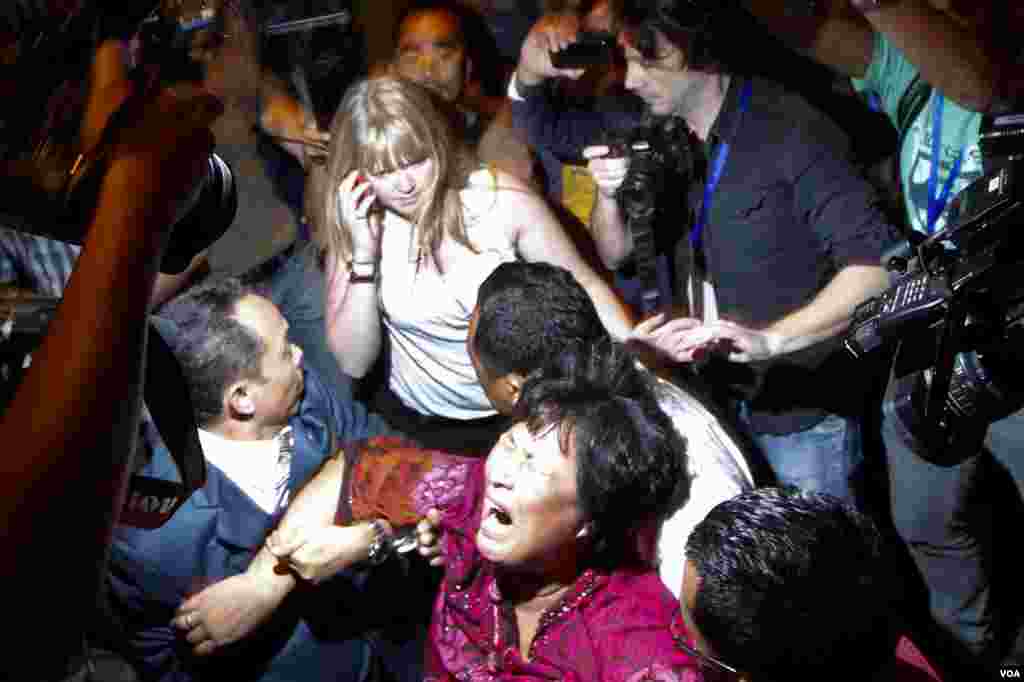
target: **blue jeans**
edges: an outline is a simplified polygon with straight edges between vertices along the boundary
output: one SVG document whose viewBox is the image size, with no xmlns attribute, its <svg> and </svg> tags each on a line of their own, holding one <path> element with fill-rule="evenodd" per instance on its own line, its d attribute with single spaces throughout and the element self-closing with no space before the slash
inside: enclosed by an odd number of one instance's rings
<svg viewBox="0 0 1024 682">
<path fill-rule="evenodd" d="M 994 536 L 992 532 L 999 522 L 1012 529 L 1015 521 L 1001 518 L 1007 508 L 1019 507 L 1024 497 L 1024 410 L 991 424 L 983 447 L 956 466 L 937 466 L 920 457 L 921 445 L 909 436 L 899 419 L 887 414 L 882 428 L 889 473 L 892 517 L 897 532 L 905 542 L 928 589 L 931 614 L 939 625 L 973 653 L 1000 656 L 1004 645 L 998 638 L 1011 637 L 1017 623 L 1000 623 L 1000 616 L 1019 617 L 1019 607 L 1000 608 L 1005 600 L 993 597 L 993 567 L 999 549 L 1018 544 L 1017 537 Z M 1017 496 L 1009 505 L 998 490 Z M 1020 651 L 1013 654 L 1021 662 Z M 998 485 L 1009 480 L 1013 485 Z"/>
<path fill-rule="evenodd" d="M 857 420 L 836 415 L 828 415 L 820 422 L 805 430 L 786 434 L 752 434 L 754 440 L 781 485 L 792 485 L 802 489 L 829 494 L 857 507 L 856 483 L 863 461 L 861 425 Z M 742 423 L 747 424 L 747 407 L 741 403 L 740 418 Z"/>
</svg>

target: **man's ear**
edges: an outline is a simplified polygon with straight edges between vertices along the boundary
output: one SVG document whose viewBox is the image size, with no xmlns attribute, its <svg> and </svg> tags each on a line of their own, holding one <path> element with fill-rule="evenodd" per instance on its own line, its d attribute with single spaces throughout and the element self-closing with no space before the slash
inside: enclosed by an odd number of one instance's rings
<svg viewBox="0 0 1024 682">
<path fill-rule="evenodd" d="M 252 418 L 255 412 L 255 406 L 252 394 L 252 388 L 249 382 L 244 381 L 240 381 L 231 385 L 226 392 L 226 401 L 229 415 L 233 418 L 241 420 L 246 420 Z"/>
<path fill-rule="evenodd" d="M 510 372 L 499 379 L 500 389 L 506 397 L 509 404 L 514 406 L 518 404 L 525 378 L 516 372 Z"/>
</svg>

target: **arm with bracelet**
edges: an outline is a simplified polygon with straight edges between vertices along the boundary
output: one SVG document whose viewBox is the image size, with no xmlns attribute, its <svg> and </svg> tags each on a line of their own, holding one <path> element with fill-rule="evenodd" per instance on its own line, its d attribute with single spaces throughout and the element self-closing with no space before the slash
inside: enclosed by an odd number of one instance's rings
<svg viewBox="0 0 1024 682">
<path fill-rule="evenodd" d="M 433 508 L 440 512 L 444 529 L 454 528 L 459 535 L 472 510 L 474 483 L 482 479 L 483 461 L 420 448 L 400 437 L 381 436 L 347 444 L 332 461 L 329 486 L 316 493 L 318 501 L 298 509 L 290 509 L 278 529 L 268 540 L 267 547 L 279 560 L 279 564 L 314 582 L 318 582 L 349 566 L 353 559 L 381 563 L 394 552 L 409 550 L 413 545 L 407 540 L 410 530 Z M 327 518 L 329 496 L 336 502 L 331 519 Z"/>
<path fill-rule="evenodd" d="M 175 618 L 175 626 L 186 631 L 197 617 L 205 626 L 205 631 L 189 638 L 200 656 L 243 638 L 267 620 L 290 593 L 302 583 L 317 584 L 356 564 L 379 565 L 396 552 L 413 548 L 406 534 L 395 531 L 411 529 L 434 508 L 440 512 L 445 556 L 457 557 L 472 537 L 470 520 L 482 487 L 483 461 L 419 448 L 399 437 L 382 436 L 346 444 L 306 485 L 289 506 L 278 527 L 244 573 L 214 584 L 182 603 Z"/>
<path fill-rule="evenodd" d="M 381 351 L 383 338 L 380 317 L 378 275 L 380 256 L 381 212 L 373 205 L 376 199 L 368 182 L 358 172 L 352 172 L 329 198 L 348 239 L 339 241 L 336 247 L 325 254 L 326 290 L 325 322 L 329 344 L 343 370 L 353 378 L 361 378 L 370 371 Z"/>
</svg>

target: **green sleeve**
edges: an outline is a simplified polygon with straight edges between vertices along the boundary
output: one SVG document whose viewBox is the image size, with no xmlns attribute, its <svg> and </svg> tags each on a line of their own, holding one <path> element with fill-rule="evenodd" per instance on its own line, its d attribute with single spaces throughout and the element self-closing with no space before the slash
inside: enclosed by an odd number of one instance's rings
<svg viewBox="0 0 1024 682">
<path fill-rule="evenodd" d="M 897 112 L 901 99 L 918 75 L 918 70 L 883 34 L 876 32 L 872 60 L 864 77 L 859 79 L 851 79 L 852 87 L 864 96 L 873 91 L 878 96 L 882 109 L 895 125 L 897 118 Z"/>
</svg>

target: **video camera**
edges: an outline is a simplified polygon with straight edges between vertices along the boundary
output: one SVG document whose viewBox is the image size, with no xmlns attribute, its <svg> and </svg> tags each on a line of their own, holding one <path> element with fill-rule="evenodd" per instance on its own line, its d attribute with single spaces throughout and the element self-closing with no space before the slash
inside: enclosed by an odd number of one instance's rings
<svg viewBox="0 0 1024 682">
<path fill-rule="evenodd" d="M 939 465 L 953 466 L 977 451 L 989 424 L 1024 407 L 1024 379 L 1019 369 L 1024 358 L 1024 282 L 1019 269 L 1024 256 L 1024 165 L 1017 163 L 1000 164 L 964 189 L 950 204 L 946 227 L 932 236 L 916 238 L 900 252 L 890 254 L 886 267 L 900 274 L 889 290 L 857 307 L 843 343 L 855 357 L 862 357 L 893 339 L 899 342 L 884 405 L 885 414 L 897 417 L 909 442 L 916 441 L 923 456 Z"/>
<path fill-rule="evenodd" d="M 0 225 L 80 245 L 93 214 L 110 153 L 119 130 L 132 124 L 140 104 L 165 84 L 203 78 L 203 68 L 193 55 L 200 39 L 223 34 L 217 13 L 203 3 L 199 13 L 185 14 L 177 2 L 128 3 L 86 2 L 68 14 L 49 11 L 28 0 L 17 0 L 0 19 L 17 41 L 9 50 L 16 57 L 2 68 L 2 79 L 16 91 L 17 97 L 0 114 L 0 179 L 5 189 L 0 195 Z M 229 228 L 237 209 L 237 191 L 230 166 L 214 152 L 176 214 L 171 240 L 160 267 L 162 272 L 174 274 L 184 271 L 195 255 L 213 243 Z M 78 133 L 87 99 L 88 69 L 97 46 L 107 38 L 119 38 L 133 43 L 135 91 L 107 123 L 99 143 L 92 149 L 80 149 Z"/>
</svg>

